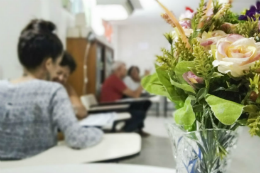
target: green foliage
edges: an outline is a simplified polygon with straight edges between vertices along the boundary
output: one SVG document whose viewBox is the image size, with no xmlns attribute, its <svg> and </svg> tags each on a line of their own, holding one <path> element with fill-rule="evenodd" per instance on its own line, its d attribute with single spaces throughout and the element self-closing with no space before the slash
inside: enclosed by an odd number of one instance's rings
<svg viewBox="0 0 260 173">
<path fill-rule="evenodd" d="M 224 19 L 230 18 L 230 5 L 228 4 L 221 4 L 221 7 L 219 11 L 213 16 L 212 21 L 211 19 L 209 23 L 208 21 L 208 25 L 209 26 L 205 25 L 210 28 L 209 29 L 205 29 L 205 31 L 212 31 L 218 29 L 226 22 L 228 22 Z"/>
<path fill-rule="evenodd" d="M 156 62 L 158 65 L 167 70 L 168 70 L 172 69 L 174 64 L 175 60 L 173 53 L 173 49 L 172 51 L 170 51 L 164 48 L 161 49 L 161 50 L 163 54 L 162 56 L 157 55 L 156 58 L 157 56 Z"/>
<path fill-rule="evenodd" d="M 253 66 L 250 67 L 249 74 L 251 73 L 252 74 L 258 73 L 260 68 L 260 60 L 259 60 L 255 62 Z"/>
<path fill-rule="evenodd" d="M 168 93 L 165 88 L 162 84 L 158 78 L 157 74 L 155 73 L 152 75 L 147 76 L 142 79 L 141 83 L 145 90 L 152 94 L 160 95 L 165 96 L 169 97 L 168 96 Z"/>
<path fill-rule="evenodd" d="M 191 102 L 194 98 L 193 99 L 190 95 L 185 101 L 185 103 L 183 107 L 179 109 L 174 112 L 174 116 L 175 122 L 179 125 L 184 126 L 185 129 L 189 129 L 190 127 L 191 126 L 192 126 L 196 119 L 195 116 L 195 114 L 192 107 Z"/>
<path fill-rule="evenodd" d="M 214 68 L 212 64 L 213 60 L 214 62 L 214 57 L 207 52 L 200 44 L 197 40 L 193 40 L 193 55 L 195 58 L 194 60 L 196 73 L 197 75 L 202 77 L 206 79 L 211 75 L 212 71 Z"/>
<path fill-rule="evenodd" d="M 194 16 L 192 20 L 191 21 L 191 25 L 193 30 L 196 31 L 198 27 L 198 23 L 199 24 L 201 19 L 205 14 L 205 6 L 204 8 L 205 1 L 203 0 L 201 0 L 198 8 L 197 11 Z"/>
<path fill-rule="evenodd" d="M 221 2 L 220 4 L 218 0 L 214 0 L 213 3 L 213 14 L 215 14 L 221 9 L 222 5 Z"/>
<path fill-rule="evenodd" d="M 260 136 L 260 129 L 259 131 L 260 127 L 260 114 L 256 115 L 258 116 L 254 115 L 256 116 L 250 116 L 248 120 L 248 127 L 250 128 L 249 132 L 252 136 L 256 136 L 256 135 Z"/>
<path fill-rule="evenodd" d="M 202 33 L 205 31 L 206 32 L 212 31 L 215 30 L 222 30 L 221 28 L 223 24 L 228 23 L 235 24 L 239 23 L 238 16 L 237 14 L 233 13 L 230 9 L 231 6 L 227 4 L 224 5 L 219 3 L 218 1 L 213 1 L 214 5 L 213 11 L 214 15 L 213 16 L 212 15 L 210 20 L 208 19 L 211 17 L 207 17 L 202 18 L 203 22 L 203 25 L 199 32 Z M 229 33 L 233 33 L 233 31 L 230 27 L 228 31 L 225 32 Z"/>
<path fill-rule="evenodd" d="M 244 106 L 240 104 L 227 100 L 211 95 L 210 95 L 208 96 L 207 96 L 206 100 L 209 105 L 214 113 L 215 117 L 222 123 L 226 125 L 233 125 L 241 115 L 243 111 Z"/>
<path fill-rule="evenodd" d="M 249 117 L 247 121 L 247 124 L 250 129 L 249 132 L 252 136 L 256 136 L 256 135 L 260 136 L 260 112 L 259 107 L 258 107 L 254 105 L 248 105 L 244 108 L 244 112 L 245 112 L 249 114 Z"/>
<path fill-rule="evenodd" d="M 256 34 L 255 34 L 254 38 L 256 42 L 260 42 L 260 33 Z"/>
<path fill-rule="evenodd" d="M 259 83 L 260 85 L 259 80 L 259 74 L 255 74 L 254 78 L 252 79 L 253 78 L 249 78 L 250 85 L 249 86 L 251 92 L 254 91 L 257 95 L 259 92 Z"/>
<path fill-rule="evenodd" d="M 201 0 L 198 8 L 191 22 L 193 34 L 188 38 L 192 48 L 187 48 L 186 44 L 179 35 L 178 39 L 176 35 L 169 33 L 163 34 L 171 46 L 170 49 L 161 48 L 162 55 L 157 56 L 156 65 L 156 73 L 146 77 L 142 80 L 143 87 L 149 92 L 153 94 L 165 96 L 169 98 L 175 105 L 177 109 L 174 116 L 176 123 L 184 127 L 188 131 L 202 129 L 227 129 L 234 130 L 240 125 L 249 125 L 251 135 L 260 135 L 260 78 L 260 60 L 255 63 L 250 69 L 245 71 L 243 76 L 235 78 L 228 74 L 223 74 L 218 71 L 218 68 L 213 66 L 213 61 L 217 58 L 212 55 L 216 55 L 217 48 L 215 44 L 211 45 L 211 50 L 202 46 L 196 37 L 201 37 L 204 31 L 209 33 L 209 37 L 211 31 L 222 30 L 228 34 L 240 34 L 247 38 L 252 37 L 258 42 L 260 42 L 260 34 L 258 30 L 258 20 L 260 15 L 255 17 L 256 21 L 252 18 L 248 18 L 248 21 L 242 21 L 238 20 L 238 15 L 232 12 L 230 4 L 220 4 L 217 0 L 213 0 L 213 16 L 206 16 L 206 11 L 205 0 Z M 202 82 L 191 84 L 184 80 L 183 74 L 190 71 L 202 78 Z"/>
<path fill-rule="evenodd" d="M 182 107 L 187 96 L 183 91 L 183 90 L 177 88 L 172 85 L 170 81 L 169 71 L 165 70 L 161 67 L 157 67 L 156 70 L 157 75 L 159 80 L 162 84 L 166 90 L 168 94 L 168 98 L 174 103 L 175 103 L 177 107 Z"/>
<path fill-rule="evenodd" d="M 175 75 L 177 80 L 181 83 L 186 83 L 184 84 L 188 83 L 183 79 L 183 74 L 189 71 L 193 71 L 192 70 L 195 66 L 194 61 L 182 61 L 178 63 L 175 68 Z"/>
<path fill-rule="evenodd" d="M 172 45 L 174 40 L 174 38 L 172 34 L 173 33 L 165 33 L 164 35 L 167 40 L 169 43 L 170 44 Z"/>
<path fill-rule="evenodd" d="M 186 47 L 186 45 L 180 37 L 179 37 L 177 42 L 175 44 L 175 49 L 178 56 L 178 61 L 190 61 L 194 60 L 194 56 L 192 54 L 192 50 Z"/>
<path fill-rule="evenodd" d="M 248 17 L 248 21 L 238 23 L 238 25 L 236 27 L 236 33 L 241 35 L 247 38 L 252 37 L 256 37 L 258 32 L 258 22 L 259 16 L 256 16 L 256 20 L 253 19 Z"/>
<path fill-rule="evenodd" d="M 235 24 L 239 23 L 239 19 L 238 21 L 239 15 L 233 12 L 229 9 L 228 9 L 225 14 L 224 16 L 223 14 L 222 20 L 226 22 L 227 23 Z"/>
<path fill-rule="evenodd" d="M 181 89 L 189 93 L 191 93 L 196 94 L 194 88 L 191 86 L 187 84 L 182 84 L 177 82 L 172 79 L 171 80 L 171 84 L 176 87 Z"/>
</svg>

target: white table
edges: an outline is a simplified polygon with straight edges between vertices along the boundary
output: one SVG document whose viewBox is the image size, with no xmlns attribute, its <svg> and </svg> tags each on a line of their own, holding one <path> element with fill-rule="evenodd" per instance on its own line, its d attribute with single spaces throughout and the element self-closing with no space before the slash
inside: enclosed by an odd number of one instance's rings
<svg viewBox="0 0 260 173">
<path fill-rule="evenodd" d="M 127 112 L 124 112 L 120 113 L 116 113 L 115 121 L 118 121 L 127 120 L 131 118 L 131 114 Z"/>
<path fill-rule="evenodd" d="M 0 162 L 0 169 L 9 168 L 15 168 L 34 165 L 35 166 L 50 165 L 77 164 L 93 162 L 103 161 L 122 158 L 125 157 L 132 156 L 139 153 L 141 150 L 141 140 L 140 136 L 134 133 L 122 133 L 120 134 L 106 134 L 102 142 L 97 145 L 93 147 L 82 150 L 74 150 L 68 147 L 62 142 L 57 146 L 50 149 L 40 154 L 30 158 L 18 161 Z"/>
<path fill-rule="evenodd" d="M 122 121 L 127 120 L 131 118 L 131 114 L 127 112 L 124 112 L 120 113 L 116 113 L 115 121 Z M 121 122 L 116 126 L 116 130 L 121 130 L 125 124 L 125 122 Z M 112 128 L 113 124 L 112 126 L 105 126 L 101 128 L 104 130 L 112 130 L 113 126 Z"/>
<path fill-rule="evenodd" d="M 3 170 L 1 170 L 1 173 L 175 173 L 175 170 L 171 169 L 155 167 L 147 166 L 130 165 L 116 164 L 85 164 L 87 165 L 81 164 L 83 165 L 65 165 L 45 166 L 33 167 L 15 168 Z"/>
</svg>

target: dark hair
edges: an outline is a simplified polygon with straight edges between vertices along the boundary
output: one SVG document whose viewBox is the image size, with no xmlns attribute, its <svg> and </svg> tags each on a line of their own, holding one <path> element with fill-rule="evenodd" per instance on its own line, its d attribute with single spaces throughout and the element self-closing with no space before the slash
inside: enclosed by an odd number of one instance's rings
<svg viewBox="0 0 260 173">
<path fill-rule="evenodd" d="M 56 34 L 52 33 L 56 28 L 55 24 L 52 23 L 52 22 L 36 19 L 34 20 L 33 20 L 23 29 L 19 38 L 18 47 L 18 55 L 20 63 L 26 68 L 30 70 L 36 68 L 41 65 L 41 64 L 45 59 L 50 57 L 51 58 L 55 61 L 62 53 L 63 49 L 63 46 L 61 41 Z"/>
<path fill-rule="evenodd" d="M 128 71 L 128 75 L 129 77 L 134 69 L 136 69 L 139 73 L 140 71 L 139 67 L 135 66 L 131 66 Z"/>
<path fill-rule="evenodd" d="M 71 54 L 70 54 L 66 51 L 64 51 L 64 52 L 61 63 L 60 62 L 60 66 L 68 66 L 70 70 L 70 73 L 73 73 L 75 70 L 77 66 L 75 61 Z"/>
</svg>

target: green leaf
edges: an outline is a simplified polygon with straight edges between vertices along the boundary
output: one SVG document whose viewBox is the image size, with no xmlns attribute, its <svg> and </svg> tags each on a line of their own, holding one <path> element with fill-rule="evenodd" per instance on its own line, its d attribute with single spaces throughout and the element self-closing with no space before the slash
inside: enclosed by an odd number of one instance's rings
<svg viewBox="0 0 260 173">
<path fill-rule="evenodd" d="M 223 74 L 216 72 L 214 72 L 210 77 L 211 79 L 220 77 L 225 76 Z"/>
<path fill-rule="evenodd" d="M 193 111 L 196 112 L 202 112 L 203 110 L 203 105 L 201 104 L 197 104 L 199 105 L 194 105 L 193 107 Z"/>
<path fill-rule="evenodd" d="M 185 91 L 190 92 L 196 94 L 196 92 L 195 92 L 193 87 L 187 84 L 181 84 L 177 82 L 175 82 L 175 81 L 171 79 L 171 84 L 174 85 L 174 86 L 179 88 Z"/>
<path fill-rule="evenodd" d="M 214 58 L 215 59 L 216 59 L 216 55 L 217 49 L 216 45 L 211 45 L 211 48 L 212 54 Z"/>
<path fill-rule="evenodd" d="M 234 124 L 241 115 L 243 111 L 244 106 L 240 104 L 230 101 L 217 97 L 212 95 L 208 95 L 206 99 L 207 103 L 208 103 L 217 119 L 222 123 L 226 125 L 230 125 Z"/>
<path fill-rule="evenodd" d="M 175 70 L 176 76 L 178 77 L 178 81 L 179 79 L 181 83 L 187 83 L 183 78 L 183 74 L 189 71 L 191 71 L 191 69 L 195 67 L 195 65 L 193 61 L 182 61 L 180 62 L 176 65 Z"/>
<path fill-rule="evenodd" d="M 257 104 L 260 104 L 260 98 L 259 95 L 256 101 Z"/>
<path fill-rule="evenodd" d="M 226 91 L 235 92 L 239 92 L 239 89 L 237 85 L 231 84 L 233 85 L 228 86 L 228 88 L 220 87 L 214 90 L 213 92 L 220 91 Z"/>
<path fill-rule="evenodd" d="M 141 83 L 145 90 L 152 94 L 166 96 L 168 96 L 168 93 L 166 89 L 159 80 L 157 75 L 155 72 L 154 74 L 147 76 L 142 79 Z"/>
<path fill-rule="evenodd" d="M 187 129 L 188 127 L 189 129 L 191 125 L 192 126 L 195 121 L 196 117 L 195 119 L 195 114 L 192 107 L 191 103 L 192 99 L 192 97 L 187 97 L 187 98 L 183 107 L 179 109 L 174 112 L 174 118 L 176 123 L 183 126 Z"/>
<path fill-rule="evenodd" d="M 197 101 L 199 101 L 205 98 L 207 94 L 207 89 L 205 88 L 201 88 L 197 94 Z"/>
<path fill-rule="evenodd" d="M 237 123 L 241 126 L 246 126 L 247 124 L 247 119 L 240 119 L 242 120 L 238 120 Z"/>
<path fill-rule="evenodd" d="M 178 93 L 177 92 L 176 88 L 172 85 L 170 81 L 170 77 L 168 71 L 165 70 L 159 67 L 156 67 L 156 70 L 158 77 L 159 80 L 165 88 L 168 93 L 168 98 L 173 102 L 176 104 L 177 104 L 178 107 L 183 105 L 184 101 L 183 96 Z"/>
<path fill-rule="evenodd" d="M 253 105 L 248 105 L 244 107 L 243 111 L 248 113 L 251 114 L 256 113 L 260 110 L 259 109 L 257 106 Z"/>
</svg>

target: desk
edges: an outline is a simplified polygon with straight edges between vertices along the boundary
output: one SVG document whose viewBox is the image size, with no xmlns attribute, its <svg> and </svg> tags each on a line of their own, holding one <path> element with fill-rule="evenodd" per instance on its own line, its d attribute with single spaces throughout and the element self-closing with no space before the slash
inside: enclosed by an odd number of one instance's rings
<svg viewBox="0 0 260 173">
<path fill-rule="evenodd" d="M 119 125 L 116 126 L 115 129 L 116 130 L 121 130 L 125 124 L 125 122 L 121 122 L 127 120 L 131 118 L 131 114 L 126 112 L 121 112 L 123 113 L 116 113 L 116 115 L 114 123 L 120 122 Z M 105 130 L 109 131 L 114 130 L 113 128 L 113 124 L 112 126 L 105 126 L 101 128 L 104 130 Z"/>
<path fill-rule="evenodd" d="M 145 101 L 152 101 L 152 98 L 154 97 L 141 97 L 139 98 L 129 98 L 117 100 L 116 102 L 121 103 L 128 103 L 132 102 Z"/>
<path fill-rule="evenodd" d="M 1 173 L 175 173 L 175 170 L 166 168 L 153 167 L 149 166 L 128 165 L 118 164 L 85 164 L 87 165 L 82 164 L 80 165 L 62 165 L 48 166 L 32 167 L 16 168 L 4 170 L 1 170 Z"/>
<path fill-rule="evenodd" d="M 74 150 L 68 147 L 62 142 L 57 146 L 50 149 L 42 153 L 30 158 L 18 161 L 14 161 L 0 162 L 0 169 L 7 168 L 15 168 L 29 166 L 55 165 L 72 164 L 77 164 L 93 162 L 104 161 L 123 158 L 137 154 L 141 151 L 141 139 L 139 135 L 132 133 L 121 133 L 119 134 L 108 134 L 104 135 L 104 138 L 101 143 L 91 148 L 80 150 Z"/>
<path fill-rule="evenodd" d="M 118 103 L 129 103 L 134 102 L 145 101 L 149 101 L 155 104 L 156 104 L 156 113 L 158 117 L 160 113 L 159 108 L 160 110 L 160 98 L 162 97 L 158 96 L 151 96 L 153 97 L 148 97 L 132 98 L 128 98 L 115 101 Z"/>
<path fill-rule="evenodd" d="M 91 107 L 89 110 L 90 112 L 95 111 L 101 111 L 105 110 L 106 111 L 113 110 L 117 110 L 121 109 L 119 110 L 124 109 L 122 110 L 127 109 L 128 109 L 130 105 L 128 104 L 123 104 L 119 105 L 111 105 L 107 106 L 109 105 L 105 106 Z"/>
<path fill-rule="evenodd" d="M 131 114 L 126 112 L 121 112 L 123 113 L 116 113 L 115 121 L 118 121 L 127 120 L 131 118 Z"/>
</svg>

